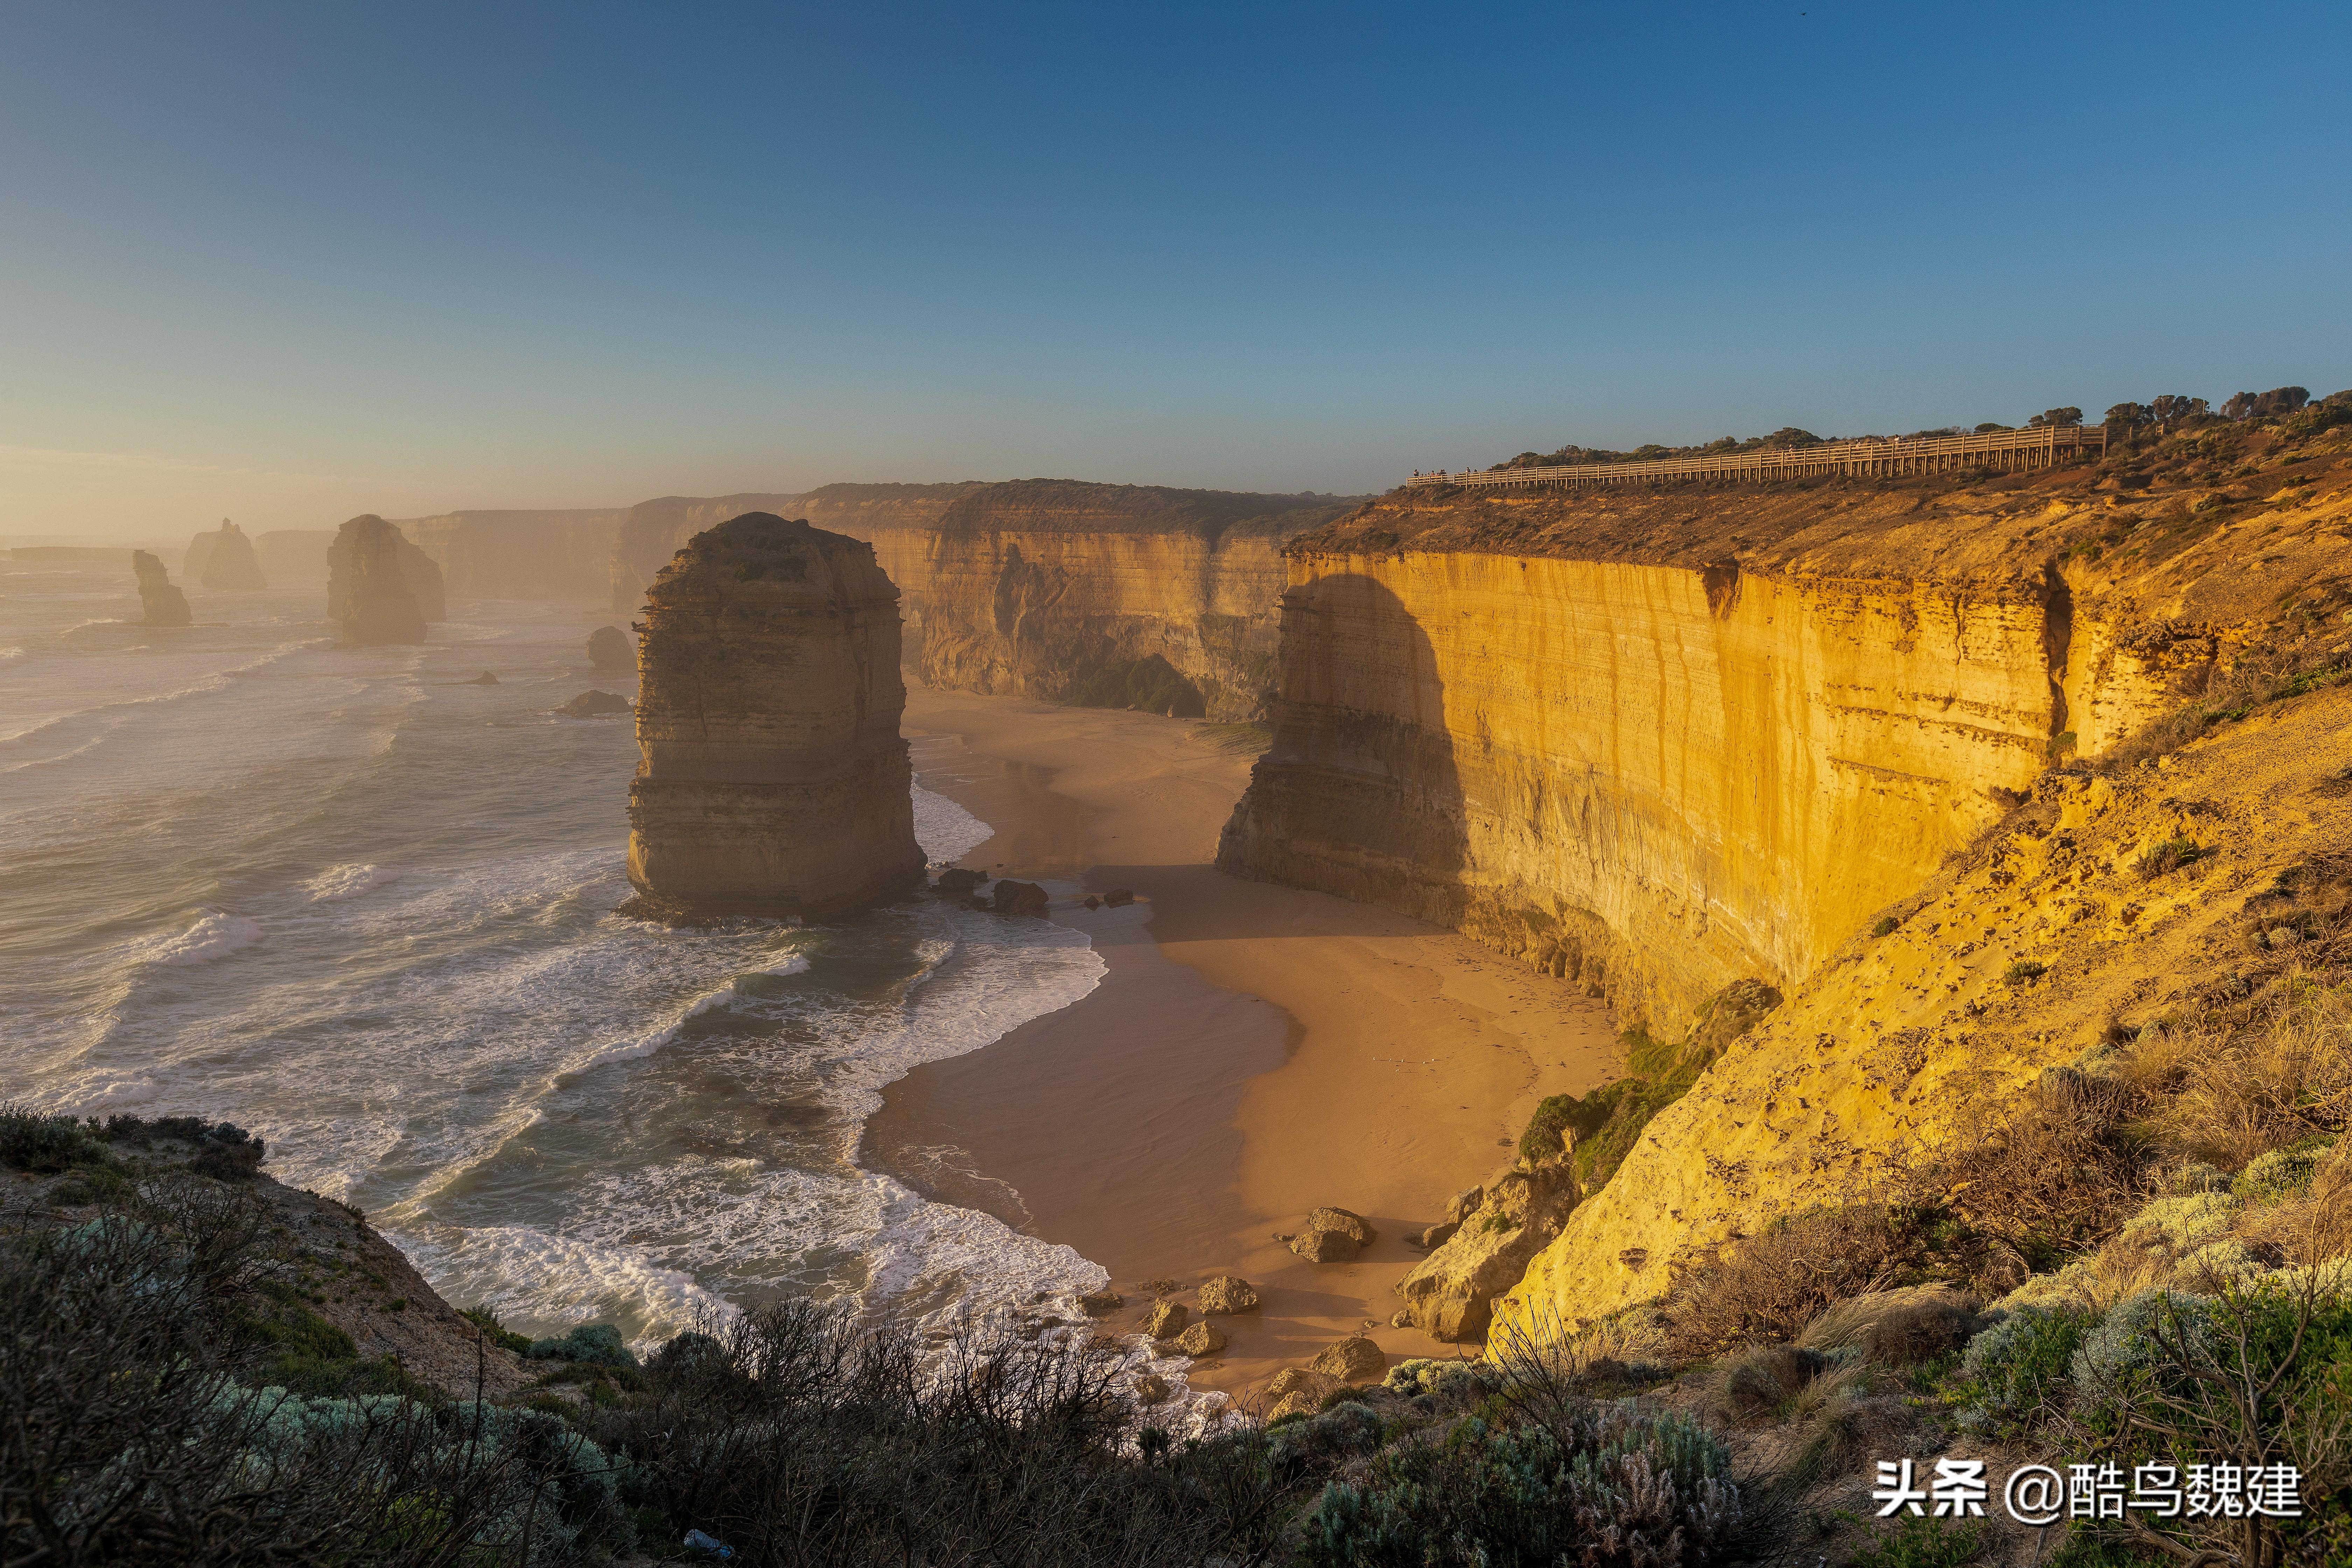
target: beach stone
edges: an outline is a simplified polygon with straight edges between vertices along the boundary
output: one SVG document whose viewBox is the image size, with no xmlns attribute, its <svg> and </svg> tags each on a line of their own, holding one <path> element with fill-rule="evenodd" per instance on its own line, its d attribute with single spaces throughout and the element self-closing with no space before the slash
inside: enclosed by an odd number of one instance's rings
<svg viewBox="0 0 2352 1568">
<path fill-rule="evenodd" d="M 1236 1277 L 1227 1275 L 1212 1278 L 1200 1287 L 1198 1296 L 1200 1310 L 1204 1316 L 1240 1314 L 1257 1310 L 1262 1303 L 1259 1295 L 1249 1283 Z"/>
<path fill-rule="evenodd" d="M 1332 1378 L 1343 1384 L 1360 1384 L 1376 1380 L 1386 1371 L 1386 1357 L 1374 1342 L 1359 1334 L 1331 1345 L 1317 1355 L 1309 1363 L 1309 1370 Z"/>
<path fill-rule="evenodd" d="M 1084 901 L 1084 907 L 1090 910 L 1096 910 L 1101 907 L 1101 900 L 1096 896 L 1089 894 Z"/>
<path fill-rule="evenodd" d="M 960 867 L 950 867 L 940 872 L 936 889 L 945 896 L 967 896 L 984 879 L 981 872 Z"/>
<path fill-rule="evenodd" d="M 484 670 L 470 681 L 466 683 L 480 686 L 492 686 L 499 684 L 499 679 L 492 671 Z"/>
<path fill-rule="evenodd" d="M 1452 1237 L 1460 1228 L 1458 1221 L 1449 1220 L 1430 1226 L 1418 1234 L 1417 1245 L 1424 1251 L 1433 1250 Z"/>
<path fill-rule="evenodd" d="M 1135 895 L 1130 889 L 1113 889 L 1103 896 L 1105 903 L 1111 907 L 1119 907 L 1133 903 Z"/>
<path fill-rule="evenodd" d="M 1107 1316 L 1125 1306 L 1125 1299 L 1115 1290 L 1107 1289 L 1102 1291 L 1082 1295 L 1079 1300 L 1082 1310 L 1090 1317 Z"/>
<path fill-rule="evenodd" d="M 1286 1395 L 1267 1411 L 1266 1421 L 1270 1423 L 1290 1416 L 1311 1416 L 1317 1413 L 1320 1404 L 1320 1396 L 1302 1391 Z"/>
<path fill-rule="evenodd" d="M 581 694 L 555 710 L 558 713 L 572 718 L 589 718 L 630 711 L 630 704 L 624 699 L 614 694 L 599 690 L 591 690 Z"/>
<path fill-rule="evenodd" d="M 1278 1372 L 1267 1385 L 1267 1397 L 1281 1399 L 1299 1393 L 1318 1400 L 1336 1386 L 1328 1376 L 1312 1370 L 1293 1367 Z"/>
<path fill-rule="evenodd" d="M 1353 1237 L 1343 1232 L 1329 1230 L 1313 1230 L 1297 1235 L 1289 1242 L 1289 1251 L 1314 1263 L 1342 1263 L 1355 1260 L 1360 1251 L 1360 1246 Z"/>
<path fill-rule="evenodd" d="M 1176 1338 L 1174 1343 L 1182 1353 L 1197 1358 L 1212 1355 L 1226 1348 L 1229 1342 L 1226 1336 L 1212 1323 L 1202 1321 L 1192 1324 Z"/>
<path fill-rule="evenodd" d="M 1344 1209 L 1333 1207 L 1319 1207 L 1310 1211 L 1307 1218 L 1307 1230 L 1336 1231 L 1349 1236 L 1360 1247 L 1370 1247 L 1377 1238 L 1377 1234 L 1360 1215 Z"/>
<path fill-rule="evenodd" d="M 1171 1386 L 1166 1380 L 1155 1374 L 1146 1373 L 1137 1378 L 1133 1384 L 1134 1394 L 1142 1405 L 1154 1405 L 1164 1402 L 1171 1394 Z"/>
<path fill-rule="evenodd" d="M 1391 1317 L 1390 1327 L 1401 1329 L 1411 1327 L 1413 1321 L 1410 1310 L 1401 1309 Z"/>
<path fill-rule="evenodd" d="M 1143 1332 L 1154 1340 L 1172 1338 L 1185 1328 L 1189 1315 L 1187 1308 L 1181 1302 L 1164 1300 L 1155 1302 L 1144 1321 Z"/>
<path fill-rule="evenodd" d="M 1486 1194 L 1483 1186 L 1474 1185 L 1457 1194 L 1449 1203 L 1446 1212 L 1446 1222 L 1457 1226 L 1480 1205 Z"/>
<path fill-rule="evenodd" d="M 1010 915 L 1045 917 L 1049 906 L 1049 898 L 1043 888 L 1035 884 L 1000 879 L 993 889 L 993 907 L 996 911 Z"/>
</svg>

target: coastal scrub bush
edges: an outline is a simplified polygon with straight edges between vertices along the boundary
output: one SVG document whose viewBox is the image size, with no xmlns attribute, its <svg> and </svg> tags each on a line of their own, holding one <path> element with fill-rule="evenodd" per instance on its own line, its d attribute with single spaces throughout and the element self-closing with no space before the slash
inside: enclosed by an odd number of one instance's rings
<svg viewBox="0 0 2352 1568">
<path fill-rule="evenodd" d="M 49 1115 L 16 1102 L 0 1102 L 0 1164 L 40 1173 L 58 1173 L 77 1166 L 103 1167 L 115 1164 L 114 1156 L 94 1127 L 72 1117 Z"/>
<path fill-rule="evenodd" d="M 531 1342 L 525 1354 L 531 1360 L 551 1359 L 635 1371 L 639 1366 L 636 1358 L 628 1349 L 618 1329 L 607 1323 L 577 1326 L 562 1336 L 545 1338 Z"/>
<path fill-rule="evenodd" d="M 1642 1415 L 1628 1401 L 1588 1406 L 1569 1422 L 1497 1429 L 1477 1416 L 1465 1417 L 1437 1442 L 1420 1436 L 1384 1448 L 1359 1478 L 1330 1481 L 1307 1517 L 1298 1561 L 1314 1568 L 1443 1563 L 1546 1565 L 1565 1560 L 1588 1565 L 1701 1563 L 1730 1542 L 1742 1516 L 1727 1450 L 1713 1434 L 1684 1414 Z"/>
<path fill-rule="evenodd" d="M 528 1354 L 533 1342 L 529 1337 L 507 1329 L 488 1305 L 485 1304 L 461 1310 L 460 1315 L 481 1330 L 489 1342 L 520 1354 Z"/>
<path fill-rule="evenodd" d="M 1874 1527 L 1870 1539 L 1851 1559 L 1854 1568 L 1957 1568 L 1976 1559 L 1982 1548 L 1983 1526 L 1976 1521 L 1954 1521 L 1922 1516 L 1904 1517 L 1889 1527 Z"/>
<path fill-rule="evenodd" d="M 2092 1321 L 2088 1312 L 2077 1308 L 2025 1306 L 2010 1310 L 2002 1320 L 1971 1338 L 1962 1357 L 1953 1396 L 1965 1427 L 2008 1441 L 2055 1418 L 2063 1407 L 2070 1382 L 2073 1360 Z"/>
<path fill-rule="evenodd" d="M 2144 879 L 2152 879 L 2198 859 L 2203 852 L 2194 840 L 2183 835 L 2152 846 L 2141 853 L 2137 862 L 2137 874 Z"/>
<path fill-rule="evenodd" d="M 2084 1336 L 2070 1363 L 2075 1417 L 2091 1430 L 2109 1438 L 2121 1436 L 2131 1424 L 2133 1406 L 2179 1396 L 2184 1388 L 2188 1358 L 2210 1353 L 2203 1342 L 2210 1304 L 2202 1298 L 2159 1288 L 2140 1291 L 2111 1308 Z"/>
<path fill-rule="evenodd" d="M 1756 1236 L 1719 1248 L 1690 1268 L 1676 1287 L 1670 1310 L 1674 1319 L 1672 1340 L 1685 1353 L 1704 1354 L 1759 1341 L 1792 1340 L 1813 1318 L 1835 1301 L 1885 1288 L 1893 1281 L 1909 1245 L 1895 1214 L 1881 1204 L 1819 1207 L 1777 1219 Z"/>
<path fill-rule="evenodd" d="M 2048 973 L 2048 965 L 2040 962 L 2029 960 L 2020 960 L 2009 965 L 2003 975 L 2004 983 L 2013 987 L 2029 984 Z"/>
</svg>

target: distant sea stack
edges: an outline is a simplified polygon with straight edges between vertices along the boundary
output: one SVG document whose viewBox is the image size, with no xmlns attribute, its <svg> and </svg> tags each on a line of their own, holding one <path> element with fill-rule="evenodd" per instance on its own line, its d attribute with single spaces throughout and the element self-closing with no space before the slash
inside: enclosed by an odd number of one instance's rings
<svg viewBox="0 0 2352 1568">
<path fill-rule="evenodd" d="M 349 633 L 350 597 L 344 585 L 350 575 L 349 563 L 356 530 L 364 524 L 372 526 L 363 531 L 368 539 L 388 538 L 390 557 L 396 568 L 394 575 L 413 600 L 423 623 L 446 620 L 443 574 L 438 565 L 400 531 L 399 527 L 372 513 L 347 521 L 327 545 L 329 616 L 346 623 L 345 641 L 403 642 L 425 640 L 421 631 L 415 637 L 388 637 L 355 638 Z"/>
<path fill-rule="evenodd" d="M 898 593 L 866 543 L 764 512 L 750 512 L 696 535 L 646 590 L 636 723 L 642 760 L 630 793 L 630 879 L 640 893 L 624 910 L 656 917 L 707 913 L 823 914 L 887 900 L 919 883 L 925 862 L 913 835 L 908 747 L 898 732 L 905 696 L 900 672 Z"/>
<path fill-rule="evenodd" d="M 414 550 L 392 524 L 369 513 L 344 522 L 330 548 L 329 608 L 331 617 L 341 623 L 344 646 L 420 644 L 426 640 L 426 617 L 407 574 Z"/>
<path fill-rule="evenodd" d="M 192 613 L 182 590 L 170 583 L 163 564 L 156 555 L 143 551 L 132 551 L 132 564 L 144 612 L 142 624 L 152 627 L 186 626 L 192 624 Z"/>
<path fill-rule="evenodd" d="M 596 629 L 587 639 L 586 649 L 592 666 L 598 670 L 625 670 L 634 668 L 635 661 L 634 650 L 626 635 L 617 627 L 608 626 Z"/>
<path fill-rule="evenodd" d="M 200 581 L 206 589 L 238 591 L 265 589 L 268 585 L 251 541 L 234 522 L 225 518 L 218 532 L 201 536 L 191 547 L 187 559 L 188 569 L 200 572 Z"/>
</svg>

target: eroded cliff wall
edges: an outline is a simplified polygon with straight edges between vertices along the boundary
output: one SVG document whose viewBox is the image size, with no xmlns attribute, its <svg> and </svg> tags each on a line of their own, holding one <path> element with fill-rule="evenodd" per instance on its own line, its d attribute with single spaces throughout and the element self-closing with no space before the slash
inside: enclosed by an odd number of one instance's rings
<svg viewBox="0 0 2352 1568">
<path fill-rule="evenodd" d="M 618 534 L 628 512 L 622 509 L 555 510 L 467 510 L 395 521 L 395 526 L 440 568 L 446 593 L 469 597 L 599 601 L 608 594 Z"/>
<path fill-rule="evenodd" d="M 1662 1038 L 1678 1038 L 1696 1002 L 1735 979 L 1767 979 L 1790 998 L 1653 1123 L 1601 1192 L 1578 1207 L 1503 1315 L 1526 1329 L 1596 1318 L 1665 1289 L 1672 1263 L 1929 1147 L 1973 1089 L 2022 1080 L 2092 1044 L 2110 1007 L 2199 985 L 2228 947 L 2237 897 L 2326 837 L 2313 789 L 2352 770 L 2343 691 L 2325 689 L 2191 749 L 2175 778 L 2144 766 L 2109 782 L 2080 769 L 2184 704 L 2263 684 L 2263 668 L 2340 668 L 2352 658 L 2352 454 L 2221 491 L 2189 479 L 2152 497 L 2087 468 L 1979 484 L 1954 479 L 1498 498 L 1444 493 L 1388 497 L 1291 546 L 1276 737 L 1227 832 L 1221 860 L 1232 871 L 1320 888 L 1442 921 L 1605 993 Z M 2136 897 L 2139 852 L 2184 833 L 2227 842 L 2231 870 Z M 2043 963 L 2064 982 L 2020 986 Z"/>
<path fill-rule="evenodd" d="M 929 548 L 921 674 L 931 685 L 1064 701 L 1087 700 L 1105 673 L 1158 658 L 1197 691 L 1196 711 L 1219 720 L 1259 717 L 1272 689 L 1278 629 L 1276 607 L 1286 576 L 1280 550 L 1287 540 L 1349 510 L 1337 497 L 1265 495 L 1034 479 L 979 487 L 944 510 Z"/>
<path fill-rule="evenodd" d="M 898 594 L 866 542 L 757 511 L 701 532 L 664 569 L 646 595 L 636 720 L 642 761 L 630 792 L 630 878 L 644 897 L 638 910 L 654 915 L 735 911 L 816 916 L 891 898 L 920 879 L 924 859 L 913 836 L 908 746 L 898 733 L 906 690 L 899 671 Z"/>
</svg>

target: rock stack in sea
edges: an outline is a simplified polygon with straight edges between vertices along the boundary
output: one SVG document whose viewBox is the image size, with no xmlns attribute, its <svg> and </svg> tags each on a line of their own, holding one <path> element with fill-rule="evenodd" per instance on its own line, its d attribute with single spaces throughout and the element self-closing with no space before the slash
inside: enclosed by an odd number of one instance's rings
<svg viewBox="0 0 2352 1568">
<path fill-rule="evenodd" d="M 205 588 L 215 590 L 261 590 L 268 586 L 250 539 L 231 521 L 225 518 L 218 532 L 199 537 L 199 542 L 209 541 L 209 548 L 203 552 L 200 580 Z M 193 564 L 198 558 L 198 549 L 193 544 L 186 559 Z"/>
<path fill-rule="evenodd" d="M 191 610 L 181 589 L 172 584 L 161 560 L 149 552 L 132 551 L 132 564 L 143 609 L 142 625 L 149 626 L 188 626 L 192 621 Z"/>
<path fill-rule="evenodd" d="M 329 614 L 341 626 L 341 641 L 349 647 L 425 642 L 425 616 L 408 574 L 409 555 L 415 552 L 396 528 L 379 516 L 368 513 L 343 523 L 329 550 Z"/>
<path fill-rule="evenodd" d="M 906 693 L 899 674 L 899 595 L 866 543 L 761 511 L 741 515 L 695 536 L 646 591 L 636 723 L 642 760 L 630 793 L 632 912 L 664 917 L 729 911 L 815 915 L 886 900 L 919 884 L 925 860 L 913 835 L 908 749 L 898 730 Z"/>
<path fill-rule="evenodd" d="M 592 633 L 587 640 L 586 648 L 592 667 L 599 670 L 629 670 L 635 664 L 635 652 L 625 633 L 616 626 L 605 626 Z"/>
</svg>

